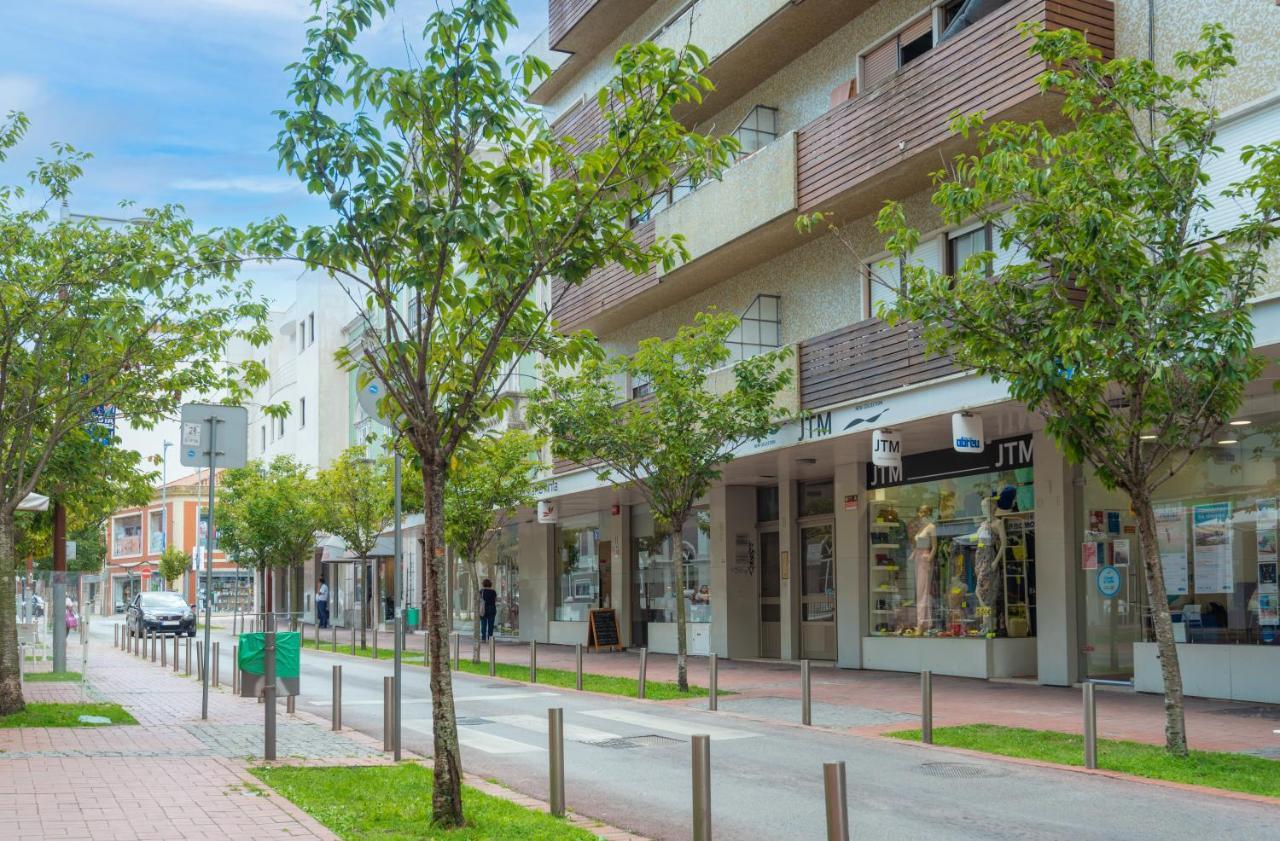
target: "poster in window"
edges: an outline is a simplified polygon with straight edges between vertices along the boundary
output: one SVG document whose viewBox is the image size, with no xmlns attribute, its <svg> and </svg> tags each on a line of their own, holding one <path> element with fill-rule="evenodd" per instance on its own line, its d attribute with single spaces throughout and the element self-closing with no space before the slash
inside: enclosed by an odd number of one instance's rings
<svg viewBox="0 0 1280 841">
<path fill-rule="evenodd" d="M 1192 510 L 1193 530 L 1194 568 L 1197 594 L 1231 593 L 1234 588 L 1232 556 L 1232 531 L 1230 519 L 1231 509 L 1229 501 L 1194 506 Z"/>
<path fill-rule="evenodd" d="M 1258 570 L 1259 592 L 1264 593 L 1275 593 L 1279 590 L 1277 576 L 1279 563 L 1272 561 L 1258 563 Z"/>
<path fill-rule="evenodd" d="M 1105 533 L 1106 525 L 1106 513 L 1101 510 L 1090 510 L 1089 515 L 1088 538 L 1100 538 Z"/>
<path fill-rule="evenodd" d="M 1111 565 L 1119 567 L 1127 567 L 1130 562 L 1130 539 L 1118 539 L 1111 542 Z"/>
<path fill-rule="evenodd" d="M 1099 563 L 1100 548 L 1102 544 L 1090 541 L 1082 544 L 1082 568 L 1088 570 L 1098 569 Z"/>
<path fill-rule="evenodd" d="M 1185 509 L 1181 504 L 1157 507 L 1154 513 L 1156 522 L 1157 542 L 1168 595 L 1173 596 L 1187 595 L 1189 591 L 1188 582 L 1187 544 Z"/>
<path fill-rule="evenodd" d="M 1106 528 L 1108 535 L 1117 536 L 1121 534 L 1121 512 L 1117 511 L 1106 511 Z"/>
<path fill-rule="evenodd" d="M 1258 601 L 1259 625 L 1270 626 L 1280 625 L 1280 596 L 1273 594 L 1260 594 Z"/>
<path fill-rule="evenodd" d="M 1257 500 L 1256 524 L 1259 531 L 1265 528 L 1274 529 L 1280 526 L 1280 510 L 1277 506 L 1277 498 L 1265 498 Z"/>
</svg>

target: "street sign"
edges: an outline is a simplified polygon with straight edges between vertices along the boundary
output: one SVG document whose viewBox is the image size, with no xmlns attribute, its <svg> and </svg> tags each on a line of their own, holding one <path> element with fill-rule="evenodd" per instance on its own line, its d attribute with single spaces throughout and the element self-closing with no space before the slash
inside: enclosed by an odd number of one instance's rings
<svg viewBox="0 0 1280 841">
<path fill-rule="evenodd" d="M 363 387 L 358 390 L 358 404 L 365 414 L 376 422 L 390 429 L 391 423 L 379 413 L 378 402 L 386 393 L 384 385 L 375 376 Z"/>
<path fill-rule="evenodd" d="M 189 467 L 208 467 L 210 462 L 209 444 L 210 436 L 210 418 L 217 421 L 216 443 L 218 451 L 215 455 L 215 468 L 236 468 L 245 466 L 247 459 L 247 440 L 248 434 L 247 411 L 244 407 L 209 404 L 187 404 L 181 407 L 181 428 L 180 463 Z"/>
</svg>

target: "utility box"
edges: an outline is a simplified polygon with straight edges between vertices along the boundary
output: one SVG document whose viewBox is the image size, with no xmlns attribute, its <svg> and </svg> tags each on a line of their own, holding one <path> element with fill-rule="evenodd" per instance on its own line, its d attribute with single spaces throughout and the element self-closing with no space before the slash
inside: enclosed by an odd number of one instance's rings
<svg viewBox="0 0 1280 841">
<path fill-rule="evenodd" d="M 262 695 L 265 688 L 265 632 L 242 633 L 238 639 L 237 667 L 240 671 L 240 693 L 242 697 L 256 698 Z M 275 664 L 277 697 L 300 695 L 300 664 L 301 632 L 275 632 Z"/>
</svg>

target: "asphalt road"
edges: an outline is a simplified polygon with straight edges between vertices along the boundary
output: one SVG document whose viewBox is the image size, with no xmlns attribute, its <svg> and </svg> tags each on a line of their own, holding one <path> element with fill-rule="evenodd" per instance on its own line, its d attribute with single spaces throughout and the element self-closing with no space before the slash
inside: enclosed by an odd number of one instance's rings
<svg viewBox="0 0 1280 841">
<path fill-rule="evenodd" d="M 547 798 L 546 709 L 564 709 L 566 786 L 569 809 L 654 838 L 690 838 L 691 790 L 691 733 L 711 735 L 713 827 L 716 839 L 825 839 L 822 762 L 843 759 L 847 767 L 850 822 L 855 839 L 1130 839 L 1148 837 L 1271 839 L 1280 838 L 1280 806 L 1024 765 L 705 710 L 705 703 L 685 706 L 661 705 L 454 673 L 454 685 L 465 770 L 536 797 Z M 382 739 L 382 677 L 391 674 L 392 663 L 304 650 L 299 708 L 329 718 L 332 664 L 343 664 L 343 724 Z M 405 666 L 404 747 L 425 756 L 431 749 L 430 702 L 424 668 Z M 221 675 L 230 675 L 230 640 L 223 636 Z"/>
</svg>

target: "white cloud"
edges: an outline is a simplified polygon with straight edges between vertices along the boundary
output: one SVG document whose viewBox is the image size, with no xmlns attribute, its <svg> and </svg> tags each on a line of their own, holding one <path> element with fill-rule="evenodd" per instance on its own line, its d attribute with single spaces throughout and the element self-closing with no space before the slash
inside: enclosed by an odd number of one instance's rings
<svg viewBox="0 0 1280 841">
<path fill-rule="evenodd" d="M 0 118 L 9 111 L 24 111 L 29 112 L 44 96 L 44 90 L 40 80 L 34 77 L 16 74 L 6 74 L 0 73 Z"/>
<path fill-rule="evenodd" d="M 171 184 L 172 188 L 179 190 L 209 192 L 235 192 L 259 194 L 279 194 L 293 191 L 300 186 L 296 180 L 282 176 L 241 176 L 237 177 L 201 179 L 180 179 Z"/>
</svg>

